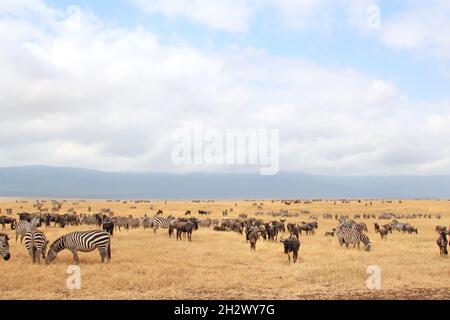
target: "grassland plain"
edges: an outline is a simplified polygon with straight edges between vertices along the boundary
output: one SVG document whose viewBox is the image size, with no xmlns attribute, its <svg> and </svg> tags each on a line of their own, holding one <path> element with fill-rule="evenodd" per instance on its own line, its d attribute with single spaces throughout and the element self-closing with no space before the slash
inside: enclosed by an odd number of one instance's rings
<svg viewBox="0 0 450 320">
<path fill-rule="evenodd" d="M 345 202 L 331 200 L 287 205 L 279 201 L 263 200 L 237 200 L 206 202 L 152 200 L 148 202 L 92 200 L 68 200 L 62 204 L 61 214 L 73 207 L 78 213 L 87 213 L 89 205 L 94 213 L 103 208 L 111 208 L 115 215 L 140 217 L 145 214 L 152 215 L 159 209 L 164 210 L 164 215 L 184 216 L 184 212 L 189 209 L 197 217 L 197 210 L 211 210 L 212 214 L 207 217 L 222 219 L 222 210 L 233 208 L 228 217 L 237 217 L 241 212 L 253 217 L 257 211 L 269 212 L 284 209 L 293 212 L 310 211 L 295 218 L 287 218 L 287 222 L 309 221 L 310 214 L 318 216 L 319 229 L 314 236 L 301 236 L 300 262 L 289 265 L 280 242 L 267 242 L 260 239 L 256 246 L 256 253 L 251 251 L 243 236 L 230 232 L 216 232 L 211 229 L 200 229 L 194 232 L 192 242 L 171 240 L 165 230 L 154 231 L 141 229 L 126 231 L 117 231 L 112 239 L 112 261 L 108 264 L 101 264 L 98 252 L 81 253 L 81 290 L 69 290 L 66 285 L 67 267 L 72 261 L 71 252 L 62 251 L 52 265 L 33 265 L 23 245 L 14 241 L 14 231 L 7 227 L 6 232 L 11 236 L 10 249 L 12 256 L 10 261 L 0 261 L 0 269 L 5 281 L 0 282 L 0 299 L 409 299 L 413 298 L 426 299 L 450 299 L 450 259 L 440 257 L 438 248 L 435 242 L 438 236 L 434 229 L 437 224 L 450 226 L 450 200 L 393 200 L 389 202 L 382 200 L 366 200 Z M 377 215 L 386 212 L 391 212 L 399 214 L 430 213 L 432 218 L 406 219 L 419 229 L 419 234 L 403 234 L 395 232 L 384 241 L 374 232 L 373 223 L 378 219 L 362 219 L 369 227 L 368 234 L 373 244 L 373 250 L 369 253 L 357 249 L 340 247 L 336 238 L 325 238 L 324 233 L 337 225 L 335 220 L 322 220 L 322 213 L 354 215 L 368 213 Z M 34 212 L 33 204 L 37 199 L 0 199 L 0 207 L 5 215 L 5 208 L 12 208 L 14 217 L 18 211 Z M 382 284 L 380 290 L 367 290 L 366 281 L 369 276 L 366 271 L 369 265 L 378 265 L 381 269 Z M 78 227 L 73 226 L 41 228 L 51 242 L 61 235 L 74 230 L 89 230 L 95 227 L 83 225 Z M 274 220 L 272 216 L 266 214 L 257 217 L 269 221 Z M 262 210 L 257 210 L 254 203 L 262 204 Z M 44 207 L 51 208 L 51 203 L 47 200 Z M 442 214 L 442 219 L 436 219 L 435 214 Z"/>
</svg>

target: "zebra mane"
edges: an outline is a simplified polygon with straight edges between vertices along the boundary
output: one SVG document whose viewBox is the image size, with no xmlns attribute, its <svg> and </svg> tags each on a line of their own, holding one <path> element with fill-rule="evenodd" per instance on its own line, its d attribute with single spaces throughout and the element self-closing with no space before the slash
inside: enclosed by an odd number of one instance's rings
<svg viewBox="0 0 450 320">
<path fill-rule="evenodd" d="M 66 235 L 63 235 L 57 239 L 51 244 L 50 249 L 51 249 L 58 253 L 59 252 L 65 249 L 66 245 L 65 241 L 66 239 Z"/>
</svg>

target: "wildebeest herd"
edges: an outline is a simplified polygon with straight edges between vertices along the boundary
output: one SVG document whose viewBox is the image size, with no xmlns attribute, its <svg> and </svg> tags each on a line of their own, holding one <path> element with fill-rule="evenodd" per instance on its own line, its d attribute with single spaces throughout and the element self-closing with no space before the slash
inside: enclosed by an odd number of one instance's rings
<svg viewBox="0 0 450 320">
<path fill-rule="evenodd" d="M 194 232 L 200 228 L 211 228 L 215 231 L 222 232 L 234 232 L 244 237 L 250 245 L 250 250 L 255 252 L 258 240 L 281 243 L 290 265 L 292 252 L 293 263 L 297 262 L 301 243 L 301 235 L 314 236 L 319 227 L 317 215 L 309 215 L 310 222 L 301 221 L 297 223 L 291 222 L 286 223 L 285 217 L 298 217 L 298 214 L 290 214 L 286 211 L 277 213 L 271 212 L 266 214 L 275 217 L 280 217 L 279 220 L 266 221 L 241 213 L 235 218 L 228 218 L 228 210 L 222 211 L 222 219 L 198 218 L 191 216 L 191 210 L 186 210 L 184 216 L 178 218 L 172 215 L 164 217 L 161 209 L 155 214 L 145 215 L 141 217 L 125 216 L 116 216 L 109 208 L 103 208 L 99 213 L 79 214 L 72 210 L 64 214 L 44 212 L 33 213 L 19 212 L 15 218 L 12 214 L 0 216 L 0 223 L 5 231 L 8 224 L 15 233 L 15 242 L 20 237 L 33 263 L 39 263 L 41 258 L 47 263 L 51 263 L 60 251 L 66 249 L 71 252 L 75 263 L 79 263 L 78 252 L 88 252 L 98 249 L 102 263 L 111 260 L 111 239 L 115 231 L 130 230 L 140 228 L 152 230 L 154 234 L 159 229 L 167 229 L 169 239 L 173 237 L 178 241 L 186 238 L 190 243 Z M 368 225 L 358 219 L 376 219 L 375 215 L 355 215 L 352 219 L 344 215 L 323 214 L 323 220 L 335 219 L 337 223 L 336 227 L 324 233 L 325 237 L 335 237 L 341 246 L 358 248 L 362 245 L 366 252 L 371 251 L 373 245 L 368 236 Z M 381 239 L 387 240 L 389 234 L 394 232 L 412 234 L 418 234 L 418 229 L 409 223 L 398 221 L 401 219 L 430 218 L 428 214 L 397 215 L 391 214 L 383 214 L 378 216 L 378 220 L 392 220 L 384 224 L 376 221 L 373 225 L 375 232 L 380 234 Z M 42 228 L 64 228 L 68 225 L 74 226 L 87 225 L 95 226 L 95 230 L 70 232 L 53 241 L 50 246 Z M 448 238 L 450 228 L 438 225 L 435 229 L 439 236 L 436 241 L 441 256 L 448 256 Z M 0 254 L 5 261 L 10 260 L 9 243 L 10 237 L 4 233 L 0 233 Z M 199 216 L 206 216 L 211 214 L 211 210 L 197 210 Z"/>
</svg>

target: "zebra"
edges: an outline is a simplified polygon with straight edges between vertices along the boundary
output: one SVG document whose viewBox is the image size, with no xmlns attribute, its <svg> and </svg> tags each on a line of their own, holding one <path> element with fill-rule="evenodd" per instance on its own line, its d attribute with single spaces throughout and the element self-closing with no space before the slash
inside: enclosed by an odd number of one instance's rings
<svg viewBox="0 0 450 320">
<path fill-rule="evenodd" d="M 152 219 L 152 221 L 153 231 L 156 232 L 158 228 L 169 229 L 171 222 L 176 218 L 170 215 L 166 218 L 159 216 L 154 216 Z"/>
<path fill-rule="evenodd" d="M 20 241 L 20 243 L 22 243 L 24 237 L 27 232 L 35 228 L 40 225 L 40 217 L 36 216 L 30 221 L 32 222 L 29 222 L 25 220 L 20 220 L 18 223 L 15 219 L 11 225 L 12 229 L 16 231 L 16 237 L 15 239 L 17 244 L 17 240 L 19 235 L 21 236 Z"/>
<path fill-rule="evenodd" d="M 35 229 L 31 229 L 25 234 L 24 239 L 24 243 L 27 250 L 32 260 L 33 265 L 37 262 L 40 265 L 40 256 L 45 259 L 46 250 L 48 242 L 49 242 L 42 231 Z"/>
<path fill-rule="evenodd" d="M 7 234 L 1 233 L 0 234 L 0 254 L 6 262 L 7 261 L 10 259 L 9 247 L 9 243 L 8 242 L 9 238 Z"/>
<path fill-rule="evenodd" d="M 77 231 L 66 234 L 62 236 L 53 242 L 47 254 L 46 263 L 47 264 L 51 263 L 56 257 L 59 252 L 65 249 L 67 249 L 72 252 L 75 265 L 79 263 L 78 251 L 85 252 L 90 252 L 96 249 L 98 249 L 101 258 L 101 262 L 108 262 L 111 258 L 111 245 L 110 236 L 108 232 L 97 230 L 93 230 L 89 231 Z"/>
<path fill-rule="evenodd" d="M 348 248 L 349 243 L 354 245 L 354 248 L 357 244 L 359 250 L 360 246 L 360 242 L 363 242 L 365 251 L 370 251 L 372 245 L 367 235 L 355 229 L 346 227 L 345 226 L 341 226 L 341 227 L 337 229 L 337 233 L 338 240 L 341 246 L 344 244 Z"/>
<path fill-rule="evenodd" d="M 127 217 L 119 216 L 118 217 L 114 217 L 112 218 L 115 226 L 115 228 L 119 227 L 119 231 L 120 231 L 122 226 L 125 230 L 129 230 L 130 225 L 130 221 L 132 218 L 132 216 Z"/>
</svg>

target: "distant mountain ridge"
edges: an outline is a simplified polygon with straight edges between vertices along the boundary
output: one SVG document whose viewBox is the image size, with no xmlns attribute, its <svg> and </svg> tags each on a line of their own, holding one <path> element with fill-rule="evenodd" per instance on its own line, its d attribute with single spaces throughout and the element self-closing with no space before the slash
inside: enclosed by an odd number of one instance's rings
<svg viewBox="0 0 450 320">
<path fill-rule="evenodd" d="M 42 166 L 26 166 L 22 167 L 0 167 L 0 196 L 11 197 L 99 198 L 138 199 L 264 199 L 337 198 L 450 198 L 450 176 L 385 176 L 381 177 L 357 176 L 321 176 L 298 173 L 282 173 L 272 176 L 263 176 L 256 174 L 231 173 L 227 174 L 195 173 L 185 175 L 162 173 L 116 173 L 84 169 Z"/>
</svg>

